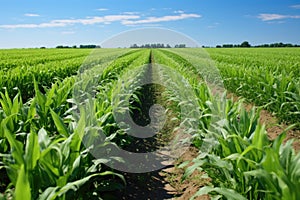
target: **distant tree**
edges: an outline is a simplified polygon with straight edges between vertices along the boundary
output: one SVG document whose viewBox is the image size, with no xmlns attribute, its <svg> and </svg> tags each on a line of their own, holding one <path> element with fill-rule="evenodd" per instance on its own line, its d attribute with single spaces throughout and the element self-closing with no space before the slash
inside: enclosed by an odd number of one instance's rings
<svg viewBox="0 0 300 200">
<path fill-rule="evenodd" d="M 163 44 L 157 43 L 159 44 L 156 44 L 154 48 L 165 48 L 165 45 Z"/>
<path fill-rule="evenodd" d="M 233 48 L 235 46 L 232 44 L 225 44 L 221 47 L 226 48 Z"/>
<path fill-rule="evenodd" d="M 63 49 L 67 48 L 71 48 L 72 47 L 60 45 L 55 48 L 65 48 Z"/>
<path fill-rule="evenodd" d="M 247 41 L 245 41 L 241 43 L 240 47 L 247 47 L 245 48 L 250 47 L 251 47 L 250 43 Z"/>
<path fill-rule="evenodd" d="M 73 46 L 71 47 L 73 48 L 77 48 L 77 46 L 75 45 Z"/>
<path fill-rule="evenodd" d="M 94 45 L 80 45 L 79 48 L 98 48 L 100 46 Z"/>
<path fill-rule="evenodd" d="M 46 49 L 46 47 L 40 47 L 40 49 Z"/>
<path fill-rule="evenodd" d="M 275 48 L 292 47 L 300 47 L 300 45 L 288 43 L 277 42 L 279 43 L 264 44 L 258 45 L 256 45 L 252 47 L 259 48 Z M 246 41 L 240 44 L 233 44 L 235 45 L 229 44 L 224 44 L 221 46 L 222 45 L 217 45 L 216 48 L 230 48 L 234 47 L 232 48 L 245 47 L 251 47 L 251 44 L 250 46 L 249 42 Z"/>
<path fill-rule="evenodd" d="M 131 48 L 138 48 L 138 45 L 136 44 L 134 44 L 129 47 Z"/>
<path fill-rule="evenodd" d="M 186 45 L 184 44 L 178 44 L 174 46 L 176 47 L 174 48 L 186 48 Z"/>
<path fill-rule="evenodd" d="M 154 43 L 150 44 L 143 44 L 139 46 L 140 45 L 134 44 L 129 47 L 131 48 L 172 48 L 169 44 L 157 43 Z M 178 48 L 186 48 L 186 44 L 177 44 L 173 47 Z"/>
</svg>

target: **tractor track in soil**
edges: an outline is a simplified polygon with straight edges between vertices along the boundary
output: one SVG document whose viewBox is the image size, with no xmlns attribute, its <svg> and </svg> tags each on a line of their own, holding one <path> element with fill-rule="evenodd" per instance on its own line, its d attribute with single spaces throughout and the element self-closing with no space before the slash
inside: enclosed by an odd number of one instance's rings
<svg viewBox="0 0 300 200">
<path fill-rule="evenodd" d="M 161 173 L 161 169 L 156 171 L 145 173 L 129 173 L 121 172 L 124 176 L 127 184 L 123 190 L 116 195 L 116 199 L 129 200 L 145 200 L 152 199 L 154 200 L 171 199 L 174 197 L 171 191 L 165 188 L 167 184 L 165 178 Z M 139 93 L 139 98 L 142 102 L 140 106 L 137 102 L 133 102 L 133 107 L 139 107 L 140 111 L 137 109 L 132 111 L 131 117 L 137 125 L 141 126 L 145 126 L 150 123 L 149 110 L 152 105 L 157 104 L 161 101 L 161 95 L 163 88 L 157 85 L 153 84 L 149 84 L 143 86 Z M 162 137 L 162 131 L 153 137 L 144 139 L 138 138 L 134 138 L 130 145 L 125 149 L 132 152 L 149 152 L 154 151 L 165 143 L 164 139 L 167 139 Z M 154 59 L 152 53 L 150 53 L 149 60 L 149 64 L 144 77 L 148 82 L 152 82 L 155 71 L 153 68 Z M 166 166 L 166 168 L 173 167 L 171 166 Z"/>
<path fill-rule="evenodd" d="M 124 189 L 115 193 L 111 199 L 130 200 L 153 200 L 178 199 L 178 200 L 189 199 L 198 190 L 200 185 L 202 185 L 206 182 L 202 180 L 189 180 L 182 182 L 181 178 L 184 173 L 184 169 L 178 169 L 176 166 L 185 161 L 190 160 L 196 157 L 198 152 L 196 148 L 190 147 L 184 154 L 173 163 L 169 163 L 162 169 L 146 173 L 132 173 L 118 172 L 124 175 L 127 184 Z M 142 103 L 140 106 L 141 112 L 137 110 L 132 110 L 132 117 L 136 124 L 143 126 L 149 124 L 150 120 L 148 112 L 150 107 L 155 104 L 163 105 L 167 104 L 162 95 L 164 89 L 162 86 L 155 84 L 150 84 L 142 87 L 142 91 L 140 91 Z M 168 142 L 177 133 L 172 131 L 176 125 L 172 121 L 167 119 L 163 129 L 161 130 L 153 137 L 145 139 L 135 138 L 129 147 L 125 149 L 132 152 L 145 152 L 154 151 Z M 153 64 L 155 63 L 154 58 L 151 51 L 149 58 L 149 63 L 145 78 L 146 79 L 150 79 L 150 81 L 159 76 Z M 207 197 L 202 198 L 200 199 L 207 199 Z M 172 113 L 170 115 L 172 118 Z"/>
</svg>

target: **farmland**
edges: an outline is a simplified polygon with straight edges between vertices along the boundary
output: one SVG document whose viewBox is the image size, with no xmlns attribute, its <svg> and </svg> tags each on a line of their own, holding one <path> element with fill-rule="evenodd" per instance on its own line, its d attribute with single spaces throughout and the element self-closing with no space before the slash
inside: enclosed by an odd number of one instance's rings
<svg viewBox="0 0 300 200">
<path fill-rule="evenodd" d="M 198 155 L 191 160 L 179 164 L 178 167 L 184 170 L 183 180 L 187 180 L 197 171 L 204 175 L 198 179 L 210 179 L 207 185 L 199 188 L 192 198 L 207 194 L 217 198 L 221 197 L 229 199 L 299 199 L 300 155 L 294 151 L 291 140 L 284 142 L 286 131 L 274 140 L 269 140 L 265 125 L 259 123 L 259 109 L 245 110 L 243 100 L 235 101 L 226 98 L 225 88 L 231 93 L 245 98 L 246 102 L 254 104 L 272 113 L 282 122 L 293 125 L 289 128 L 299 128 L 300 110 L 300 50 L 293 48 L 284 49 L 207 49 L 207 51 L 195 49 L 100 49 L 93 51 L 86 49 L 60 49 L 0 50 L 0 85 L 1 89 L 0 106 L 0 198 L 33 199 L 110 199 L 116 192 L 122 194 L 128 180 L 122 171 L 129 172 L 133 170 L 140 173 L 148 172 L 143 163 L 134 163 L 129 159 L 105 152 L 109 150 L 113 151 L 117 146 L 132 152 L 149 151 L 145 146 L 150 145 L 150 149 L 162 147 L 179 135 L 187 135 Z M 136 123 L 142 131 L 149 124 L 158 129 L 155 141 L 147 139 L 136 140 L 134 133 L 125 134 L 136 128 L 130 123 Z M 165 108 L 164 113 L 159 112 L 159 107 L 153 110 L 155 116 L 165 115 L 165 124 L 153 123 L 149 110 L 151 106 L 158 104 Z M 127 113 L 133 120 L 124 125 Z M 184 144 L 187 139 L 179 137 L 178 143 Z M 140 131 L 139 136 L 147 133 Z"/>
<path fill-rule="evenodd" d="M 278 49 L 227 49 L 223 50 L 213 49 L 209 49 L 209 52 L 222 74 L 227 89 L 235 93 L 239 96 L 246 97 L 247 101 L 252 102 L 274 113 L 279 119 L 293 123 L 299 123 L 300 115 L 300 61 L 300 50 L 296 48 Z"/>
</svg>

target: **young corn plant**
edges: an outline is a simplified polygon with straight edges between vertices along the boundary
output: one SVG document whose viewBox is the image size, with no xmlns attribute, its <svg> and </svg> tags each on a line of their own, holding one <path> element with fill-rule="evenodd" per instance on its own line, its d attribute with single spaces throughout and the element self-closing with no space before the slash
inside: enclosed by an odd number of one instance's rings
<svg viewBox="0 0 300 200">
<path fill-rule="evenodd" d="M 299 194 L 300 172 L 299 168 L 300 160 L 300 153 L 296 154 L 294 150 L 292 145 L 293 141 L 291 140 L 287 141 L 284 145 L 283 141 L 287 134 L 283 133 L 273 142 L 271 146 L 267 146 L 264 150 L 264 156 L 259 164 L 258 169 L 246 172 L 245 171 L 245 176 L 248 178 L 256 179 L 260 186 L 259 191 L 262 195 L 263 199 L 295 199 L 295 200 L 300 198 Z"/>
<path fill-rule="evenodd" d="M 106 177 L 117 177 L 124 181 L 122 176 L 109 170 L 102 165 L 109 161 L 105 159 L 94 158 L 90 153 L 95 147 L 94 142 L 101 142 L 97 133 L 100 129 L 105 131 L 110 138 L 104 141 L 106 145 L 116 136 L 111 128 L 112 124 L 111 117 L 107 118 L 109 113 L 104 104 L 103 105 L 95 103 L 91 104 L 90 113 L 86 113 L 82 108 L 77 123 L 75 120 L 78 115 L 71 115 L 72 111 L 77 109 L 76 106 L 71 107 L 74 100 L 68 99 L 74 83 L 74 77 L 55 84 L 44 94 L 39 90 L 38 83 L 34 82 L 36 96 L 29 102 L 23 105 L 21 100 L 17 97 L 12 101 L 7 94 L 2 94 L 1 104 L 3 105 L 1 111 L 1 134 L 3 134 L 1 143 L 5 151 L 1 151 L 2 163 L 2 167 L 6 169 L 11 182 L 7 190 L 9 194 L 13 195 L 17 199 L 58 199 L 68 199 L 74 197 L 83 198 L 83 194 L 80 194 L 81 188 L 88 184 L 100 193 L 96 194 L 100 197 L 103 192 L 120 188 L 120 184 L 113 180 L 116 178 L 103 178 Z M 85 149 L 82 141 L 89 134 L 90 143 L 89 148 Z M 98 120 L 91 124 L 90 117 Z M 97 189 L 92 183 L 96 182 Z M 108 90 L 102 90 L 103 94 Z M 137 53 L 132 59 L 136 58 Z M 93 126 L 97 125 L 98 129 Z M 99 98 L 99 102 L 103 102 Z"/>
<path fill-rule="evenodd" d="M 273 199 L 276 195 L 281 199 L 297 199 L 295 193 L 299 179 L 292 178 L 291 175 L 283 175 L 290 172 L 283 167 L 289 162 L 293 163 L 292 166 L 296 165 L 299 161 L 297 157 L 292 151 L 291 145 L 289 146 L 290 150 L 287 154 L 292 155 L 296 158 L 288 161 L 284 160 L 279 152 L 279 148 L 283 141 L 283 135 L 273 142 L 269 141 L 266 131 L 264 126 L 258 124 L 259 115 L 253 108 L 248 114 L 240 105 L 236 106 L 235 104 L 229 103 L 224 99 L 221 103 L 214 102 L 209 104 L 210 109 L 212 113 L 225 113 L 225 116 L 217 117 L 213 117 L 210 123 L 211 129 L 208 129 L 207 134 L 211 134 L 216 141 L 210 151 L 201 152 L 198 157 L 193 160 L 193 165 L 187 168 L 185 176 L 191 175 L 194 170 L 205 171 L 212 180 L 211 185 L 200 189 L 194 196 L 195 197 L 208 193 L 216 197 L 224 197 L 232 199 Z M 269 178 L 273 177 L 273 173 L 280 173 L 281 177 L 273 180 Z M 269 179 L 269 185 L 263 183 Z M 278 157 L 282 158 L 282 161 L 280 162 Z M 278 167 L 274 167 L 276 162 Z M 284 179 L 283 183 L 280 178 Z M 293 176 L 297 177 L 297 173 Z"/>
<path fill-rule="evenodd" d="M 193 198 L 205 194 L 209 194 L 217 199 L 221 198 L 234 199 L 272 199 L 275 194 L 281 199 L 298 199 L 295 195 L 296 187 L 298 181 L 294 182 L 295 178 L 290 179 L 291 175 L 287 176 L 282 176 L 288 171 L 280 170 L 275 172 L 275 168 L 271 167 L 270 161 L 277 163 L 278 169 L 282 169 L 282 163 L 276 161 L 277 157 L 281 157 L 279 151 L 270 153 L 271 146 L 276 144 L 280 146 L 282 141 L 271 142 L 268 137 L 264 126 L 258 123 L 259 113 L 254 108 L 248 112 L 242 107 L 242 102 L 234 103 L 230 100 L 226 100 L 225 93 L 221 99 L 213 98 L 207 87 L 201 87 L 201 83 L 197 84 L 195 79 L 193 80 L 192 76 L 187 76 L 190 83 L 194 83 L 194 90 L 198 97 L 202 115 L 199 124 L 202 131 L 194 135 L 194 143 L 200 150 L 199 156 L 192 161 L 193 164 L 187 169 L 184 177 L 190 176 L 195 170 L 204 171 L 212 180 L 211 185 L 202 188 L 195 194 Z M 278 108 L 278 102 L 282 102 L 285 100 L 282 91 L 290 91 L 292 86 L 287 90 L 287 78 L 278 83 L 278 77 L 274 75 L 268 76 L 275 83 L 270 86 L 265 84 L 257 84 L 258 89 L 253 89 L 257 86 L 250 83 L 254 80 L 240 72 L 235 86 L 247 96 L 252 95 L 254 98 L 261 99 L 265 104 L 270 103 L 265 99 L 267 95 L 271 95 L 273 104 Z M 266 92 L 266 95 L 259 94 L 259 88 L 263 86 Z M 258 77 L 257 81 L 258 83 L 264 78 L 260 78 L 263 73 L 257 72 L 261 74 L 254 77 Z M 269 180 L 267 185 L 264 182 L 267 176 Z M 182 164 L 181 167 L 187 166 L 188 162 Z M 181 64 L 174 64 L 175 69 Z M 284 106 L 293 105 L 298 105 L 286 103 Z M 294 165 L 299 161 L 293 159 Z M 206 145 L 207 141 L 214 144 Z M 207 140 L 207 135 L 212 136 Z M 295 155 L 290 152 L 285 154 Z M 282 175 L 274 176 L 273 173 Z M 211 148 L 203 148 L 204 145 Z M 252 93 L 256 90 L 258 93 Z M 269 177 L 276 177 L 272 179 Z"/>
</svg>

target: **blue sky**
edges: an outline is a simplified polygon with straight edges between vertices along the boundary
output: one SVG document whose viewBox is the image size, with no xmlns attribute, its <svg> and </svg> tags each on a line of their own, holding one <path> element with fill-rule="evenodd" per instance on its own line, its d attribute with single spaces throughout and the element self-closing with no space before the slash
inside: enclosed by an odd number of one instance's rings
<svg viewBox="0 0 300 200">
<path fill-rule="evenodd" d="M 133 0 L 28 0 L 1 0 L 0 25 L 0 48 L 35 47 L 45 46 L 52 47 L 59 45 L 100 44 L 106 39 L 121 32 L 141 28 L 154 27 L 165 28 L 180 32 L 187 35 L 195 40 L 200 44 L 214 46 L 218 44 L 233 43 L 240 43 L 246 40 L 253 44 L 280 42 L 300 44 L 300 1 L 290 0 L 187 0 L 153 0 L 149 1 Z"/>
</svg>

